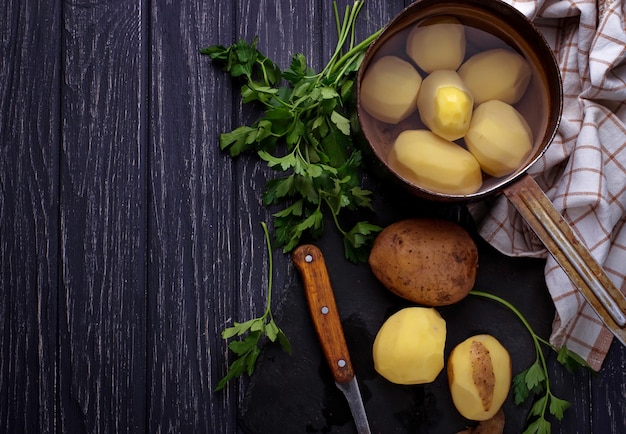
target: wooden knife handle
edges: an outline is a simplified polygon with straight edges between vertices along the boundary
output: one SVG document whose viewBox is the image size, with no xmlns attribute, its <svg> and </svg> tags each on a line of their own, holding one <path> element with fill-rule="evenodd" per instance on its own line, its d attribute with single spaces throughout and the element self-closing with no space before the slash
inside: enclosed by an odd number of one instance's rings
<svg viewBox="0 0 626 434">
<path fill-rule="evenodd" d="M 310 314 L 324 353 L 336 383 L 346 383 L 353 378 L 354 374 L 332 288 L 322 252 L 314 245 L 302 245 L 293 252 L 293 261 L 301 274 L 309 307 Z"/>
</svg>

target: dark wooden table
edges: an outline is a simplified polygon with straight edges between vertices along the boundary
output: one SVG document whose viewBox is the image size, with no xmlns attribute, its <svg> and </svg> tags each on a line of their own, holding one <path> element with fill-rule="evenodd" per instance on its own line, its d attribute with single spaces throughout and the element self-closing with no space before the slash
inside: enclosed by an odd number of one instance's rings
<svg viewBox="0 0 626 434">
<path fill-rule="evenodd" d="M 200 47 L 259 36 L 259 48 L 285 68 L 294 52 L 302 52 L 317 69 L 325 63 L 336 41 L 331 1 L 313 0 L 99 1 L 3 0 L 0 15 L 0 433 L 235 432 L 247 381 L 234 381 L 222 392 L 213 391 L 232 358 L 219 334 L 225 325 L 261 314 L 267 280 L 267 256 L 260 221 L 271 221 L 271 210 L 261 205 L 262 188 L 268 170 L 252 156 L 233 160 L 218 149 L 218 134 L 254 120 L 258 112 L 240 105 L 238 90 L 229 77 L 198 52 Z M 599 375 L 580 371 L 571 376 L 549 357 L 554 393 L 573 402 L 562 423 L 554 424 L 554 433 L 623 433 L 626 429 L 626 350 L 615 343 Z M 371 34 L 410 2 L 391 0 L 367 3 L 358 21 L 359 38 Z M 288 256 L 277 253 L 274 266 L 275 297 L 279 299 L 297 276 Z"/>
</svg>

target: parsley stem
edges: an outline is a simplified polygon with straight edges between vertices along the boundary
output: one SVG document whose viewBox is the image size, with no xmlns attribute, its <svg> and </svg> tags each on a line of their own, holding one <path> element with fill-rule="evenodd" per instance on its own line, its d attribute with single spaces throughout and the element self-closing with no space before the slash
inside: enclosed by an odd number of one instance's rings
<svg viewBox="0 0 626 434">
<path fill-rule="evenodd" d="M 351 41 L 350 46 L 352 46 L 354 41 L 354 24 L 360 10 L 363 7 L 364 1 L 355 1 L 352 8 L 346 7 L 342 24 L 340 26 L 336 3 L 334 1 L 334 8 L 337 26 L 338 28 L 338 41 L 334 52 L 326 66 L 320 75 L 320 77 L 328 77 L 337 70 L 338 66 L 344 63 L 348 58 L 352 57 L 354 48 L 352 48 L 344 55 L 342 55 L 342 51 L 347 39 L 351 36 Z M 363 49 L 366 45 L 362 45 Z"/>
<path fill-rule="evenodd" d="M 322 196 L 324 201 L 331 211 L 334 223 L 338 231 L 344 236 L 346 236 L 346 231 L 344 231 L 340 225 L 338 218 L 338 215 L 339 211 L 333 208 L 332 204 L 331 204 L 326 195 L 323 195 L 323 191 L 319 191 L 320 196 Z M 321 207 L 321 202 L 320 205 Z"/>
<path fill-rule="evenodd" d="M 350 8 L 351 7 L 347 6 L 344 14 L 343 23 L 339 25 L 338 29 L 338 39 L 335 50 L 332 55 L 326 66 L 320 75 L 321 76 L 327 76 L 337 58 L 341 55 L 341 49 L 345 42 L 345 36 L 344 36 L 346 24 L 349 14 Z M 335 12 L 337 23 L 339 24 L 339 19 L 336 7 L 336 3 L 334 1 Z"/>
<path fill-rule="evenodd" d="M 486 292 L 475 290 L 471 290 L 470 294 L 493 300 L 505 306 L 515 314 L 529 331 L 534 338 L 536 336 L 532 328 L 526 319 L 517 308 L 507 301 L 495 295 Z"/>
<path fill-rule="evenodd" d="M 268 278 L 267 299 L 266 310 L 264 316 L 269 315 L 272 319 L 271 308 L 272 289 L 273 275 L 273 259 L 271 243 L 269 231 L 265 222 L 261 222 L 265 237 L 267 250 L 268 254 Z"/>
<path fill-rule="evenodd" d="M 553 349 L 555 349 L 551 344 L 537 335 L 522 313 L 517 308 L 507 301 L 495 295 L 489 293 L 476 290 L 471 290 L 470 294 L 493 300 L 505 306 L 515 314 L 529 332 L 533 340 L 534 345 L 537 351 L 538 356 L 541 360 L 543 367 L 546 367 L 545 359 L 541 350 L 541 344 L 546 345 Z"/>
<path fill-rule="evenodd" d="M 362 41 L 343 55 L 342 57 L 335 62 L 328 74 L 329 76 L 336 71 L 340 67 L 355 55 L 358 55 L 362 51 L 366 49 L 378 36 L 383 29 L 380 29 Z"/>
</svg>

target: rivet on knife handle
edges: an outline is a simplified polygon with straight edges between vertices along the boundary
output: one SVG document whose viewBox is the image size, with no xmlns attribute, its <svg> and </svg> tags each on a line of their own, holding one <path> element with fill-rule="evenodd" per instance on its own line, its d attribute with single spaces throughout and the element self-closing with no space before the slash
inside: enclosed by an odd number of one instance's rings
<svg viewBox="0 0 626 434">
<path fill-rule="evenodd" d="M 333 376 L 337 383 L 346 383 L 353 378 L 354 374 L 333 293 L 324 258 L 321 252 L 315 245 L 303 245 L 294 250 L 293 257 L 294 263 L 301 273 L 311 316 L 319 339 Z"/>
</svg>

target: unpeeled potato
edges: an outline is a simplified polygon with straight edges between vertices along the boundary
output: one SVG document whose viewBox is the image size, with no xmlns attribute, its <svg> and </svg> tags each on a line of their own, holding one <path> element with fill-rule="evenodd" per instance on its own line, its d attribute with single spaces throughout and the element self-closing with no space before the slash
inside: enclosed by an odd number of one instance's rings
<svg viewBox="0 0 626 434">
<path fill-rule="evenodd" d="M 447 364 L 448 381 L 454 405 L 462 416 L 471 420 L 484 421 L 492 418 L 499 410 L 505 401 L 509 391 L 512 377 L 511 370 L 511 361 L 509 353 L 495 337 L 487 334 L 481 334 L 469 338 L 457 345 L 450 354 Z"/>
<path fill-rule="evenodd" d="M 388 226 L 377 236 L 369 257 L 369 264 L 373 273 L 384 286 L 396 295 L 419 304 L 429 306 L 442 306 L 455 303 L 466 297 L 474 285 L 478 262 L 478 254 L 477 247 L 469 233 L 458 224 L 440 219 L 415 218 L 398 221 Z"/>
<path fill-rule="evenodd" d="M 459 432 L 456 434 L 502 434 L 504 430 L 505 422 L 505 417 L 504 412 L 501 408 L 492 418 L 482 421 L 481 421 L 475 426 Z"/>
</svg>

